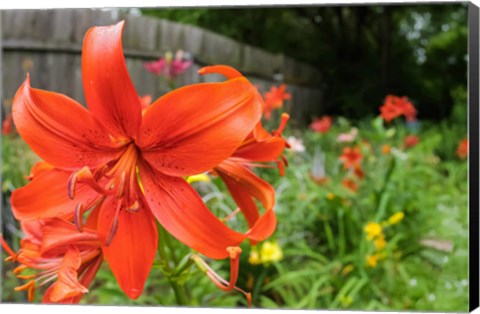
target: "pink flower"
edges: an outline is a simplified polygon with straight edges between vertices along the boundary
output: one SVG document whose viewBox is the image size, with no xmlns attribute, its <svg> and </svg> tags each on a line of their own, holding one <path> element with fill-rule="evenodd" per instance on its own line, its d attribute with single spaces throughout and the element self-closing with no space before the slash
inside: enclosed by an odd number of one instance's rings
<svg viewBox="0 0 480 314">
<path fill-rule="evenodd" d="M 355 139 L 358 133 L 358 129 L 356 128 L 352 128 L 349 133 L 341 133 L 337 138 L 337 142 L 353 142 Z"/>
<path fill-rule="evenodd" d="M 320 118 L 316 119 L 310 124 L 310 128 L 314 131 L 320 133 L 324 133 L 328 132 L 332 125 L 332 118 L 329 116 L 325 115 Z"/>
<path fill-rule="evenodd" d="M 191 60 L 183 60 L 183 54 L 184 54 L 182 50 L 178 50 L 174 59 L 171 52 L 166 52 L 164 57 L 161 58 L 156 61 L 144 63 L 144 67 L 149 71 L 156 75 L 163 75 L 169 79 L 174 79 L 180 74 L 187 70 L 193 63 Z"/>
</svg>

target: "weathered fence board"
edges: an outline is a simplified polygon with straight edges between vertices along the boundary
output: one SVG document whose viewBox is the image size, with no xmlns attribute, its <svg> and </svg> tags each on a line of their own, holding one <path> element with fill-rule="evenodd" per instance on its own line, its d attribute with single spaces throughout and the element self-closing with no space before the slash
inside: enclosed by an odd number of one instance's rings
<svg viewBox="0 0 480 314">
<path fill-rule="evenodd" d="M 123 40 L 128 69 L 139 95 L 151 94 L 156 98 L 166 91 L 161 85 L 158 78 L 143 68 L 143 62 L 153 60 L 162 56 L 165 51 L 181 49 L 190 52 L 196 63 L 185 73 L 180 75 L 177 82 L 182 85 L 207 81 L 222 80 L 220 76 L 212 76 L 200 77 L 196 72 L 201 66 L 211 64 L 228 64 L 238 69 L 248 77 L 263 91 L 279 83 L 273 80 L 274 74 L 282 74 L 289 91 L 293 94 L 293 100 L 286 105 L 294 119 L 301 121 L 317 111 L 322 101 L 322 74 L 315 68 L 282 55 L 275 55 L 254 47 L 240 43 L 219 34 L 193 26 L 148 17 L 128 15 L 125 11 L 113 10 L 66 9 L 56 10 L 15 10 L 3 11 L 1 20 L 3 60 L 2 71 L 3 99 L 11 99 L 23 81 L 27 72 L 31 73 L 31 80 L 34 87 L 61 92 L 84 104 L 81 76 L 81 48 L 85 32 L 93 25 L 110 25 L 124 19 L 126 23 Z"/>
</svg>

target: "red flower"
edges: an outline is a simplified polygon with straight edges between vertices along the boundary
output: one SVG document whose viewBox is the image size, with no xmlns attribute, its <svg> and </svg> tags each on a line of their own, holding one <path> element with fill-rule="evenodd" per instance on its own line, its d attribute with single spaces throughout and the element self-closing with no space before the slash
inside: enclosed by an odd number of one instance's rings
<svg viewBox="0 0 480 314">
<path fill-rule="evenodd" d="M 419 143 L 419 138 L 417 136 L 413 135 L 407 135 L 404 140 L 404 144 L 406 148 L 411 148 L 415 146 Z"/>
<path fill-rule="evenodd" d="M 329 116 L 323 116 L 323 117 L 316 119 L 310 124 L 310 128 L 314 131 L 320 133 L 324 133 L 328 132 L 332 125 L 332 118 Z"/>
<path fill-rule="evenodd" d="M 354 180 L 346 178 L 348 179 L 342 179 L 342 185 L 354 192 L 356 192 L 358 190 L 358 186 L 357 184 Z"/>
<path fill-rule="evenodd" d="M 233 256 L 231 247 L 236 247 L 255 231 L 245 234 L 231 230 L 209 211 L 199 196 L 183 177 L 207 171 L 232 155 L 260 119 L 262 100 L 254 86 L 243 77 L 232 79 L 227 82 L 196 84 L 177 89 L 163 96 L 142 112 L 141 102 L 128 74 L 123 54 L 121 39 L 124 21 L 112 26 L 90 28 L 84 39 L 82 59 L 82 72 L 84 91 L 89 110 L 64 95 L 31 88 L 28 77 L 15 96 L 13 107 L 13 118 L 21 136 L 38 155 L 55 168 L 42 171 L 26 186 L 15 191 L 12 196 L 12 208 L 18 220 L 43 219 L 54 217 L 79 217 L 87 211 L 98 210 L 97 230 L 103 254 L 124 292 L 133 300 L 140 295 L 156 254 L 157 242 L 157 227 L 154 218 L 177 239 L 210 258 L 221 259 Z"/>
<path fill-rule="evenodd" d="M 363 157 L 359 147 L 355 147 L 351 148 L 346 146 L 343 150 L 343 154 L 338 158 L 343 162 L 344 169 L 349 169 L 353 168 L 355 169 L 360 168 L 360 163 Z"/>
<path fill-rule="evenodd" d="M 459 142 L 456 152 L 457 156 L 462 159 L 466 159 L 468 156 L 468 139 L 466 138 Z"/>
<path fill-rule="evenodd" d="M 22 230 L 25 235 L 21 242 L 21 250 L 16 254 L 1 237 L 0 240 L 3 247 L 10 256 L 7 260 L 21 263 L 13 272 L 19 279 L 30 280 L 25 284 L 14 289 L 17 291 L 28 290 L 28 300 L 33 302 L 35 288 L 51 283 L 43 296 L 42 303 L 78 303 L 83 295 L 88 292 L 88 287 L 91 283 L 103 260 L 100 245 L 97 234 L 93 229 L 86 227 L 80 232 L 74 224 L 58 218 L 54 218 L 47 221 L 27 221 L 21 223 Z M 25 269 L 38 270 L 34 274 L 22 275 Z M 87 222 L 87 226 L 92 223 Z"/>
<path fill-rule="evenodd" d="M 381 116 L 385 121 L 389 122 L 394 119 L 402 115 L 404 115 L 407 121 L 415 121 L 417 112 L 415 108 L 411 102 L 410 102 L 406 96 L 400 97 L 392 95 L 387 95 L 383 106 L 380 107 Z"/>
<path fill-rule="evenodd" d="M 7 135 L 12 133 L 12 114 L 8 114 L 2 124 L 2 133 L 3 135 Z"/>
<path fill-rule="evenodd" d="M 267 121 L 271 118 L 271 113 L 274 109 L 279 108 L 283 106 L 284 100 L 291 100 L 291 94 L 286 92 L 286 85 L 282 83 L 279 87 L 273 86 L 271 87 L 270 91 L 264 94 L 264 116 Z"/>
</svg>

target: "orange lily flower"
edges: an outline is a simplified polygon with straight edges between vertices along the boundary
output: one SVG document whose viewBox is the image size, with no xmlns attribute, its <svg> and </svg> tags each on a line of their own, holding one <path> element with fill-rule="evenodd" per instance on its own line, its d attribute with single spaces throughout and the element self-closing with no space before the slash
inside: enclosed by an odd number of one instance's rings
<svg viewBox="0 0 480 314">
<path fill-rule="evenodd" d="M 12 115 L 10 114 L 8 114 L 2 124 L 2 133 L 3 135 L 7 135 L 12 133 Z"/>
<path fill-rule="evenodd" d="M 232 258 L 231 248 L 236 247 L 248 237 L 260 232 L 260 226 L 247 235 L 232 230 L 210 212 L 196 192 L 182 177 L 208 171 L 233 154 L 261 118 L 262 100 L 254 86 L 243 76 L 225 82 L 196 84 L 177 89 L 161 97 L 142 112 L 141 103 L 129 76 L 123 55 L 122 36 L 124 21 L 115 25 L 89 28 L 83 43 L 82 64 L 83 84 L 88 110 L 75 101 L 61 94 L 31 88 L 28 77 L 15 96 L 13 107 L 13 118 L 21 136 L 40 157 L 55 167 L 41 172 L 26 186 L 15 191 L 12 196 L 12 207 L 16 218 L 21 220 L 42 219 L 53 217 L 77 217 L 77 226 L 81 227 L 81 217 L 86 211 L 98 210 L 97 229 L 103 254 L 123 291 L 133 300 L 140 295 L 156 254 L 157 242 L 157 228 L 154 218 L 177 239 L 202 254 L 215 259 Z"/>
<path fill-rule="evenodd" d="M 329 116 L 326 115 L 322 117 L 314 120 L 310 125 L 310 128 L 314 131 L 320 133 L 324 133 L 328 132 L 332 125 L 332 118 Z"/>
<path fill-rule="evenodd" d="M 347 179 L 343 179 L 342 182 L 343 186 L 344 186 L 354 192 L 356 192 L 358 190 L 358 186 L 356 182 L 354 180 L 346 178 Z"/>
<path fill-rule="evenodd" d="M 274 163 L 279 169 L 282 176 L 284 173 L 284 167 L 287 163 L 285 159 L 281 155 L 284 149 L 288 144 L 281 135 L 289 118 L 288 114 L 283 113 L 280 127 L 271 134 L 265 130 L 259 122 L 256 126 L 244 140 L 232 156 L 213 168 L 213 172 L 220 176 L 225 183 L 233 198 L 239 207 L 239 209 L 245 217 L 249 227 L 254 231 L 257 224 L 263 224 L 261 232 L 255 234 L 247 232 L 252 243 L 266 239 L 274 232 L 276 225 L 276 219 L 273 209 L 275 198 L 275 191 L 271 185 L 257 176 L 251 169 L 254 167 L 274 167 L 266 163 Z M 199 74 L 205 74 L 216 73 L 224 75 L 228 79 L 233 79 L 243 76 L 239 72 L 228 66 L 209 66 L 199 70 Z M 258 200 L 266 210 L 264 214 L 260 217 L 259 211 L 254 199 Z"/>
<path fill-rule="evenodd" d="M 343 162 L 344 169 L 349 169 L 353 168 L 355 169 L 360 168 L 360 163 L 363 157 L 359 147 L 355 147 L 351 148 L 346 146 L 343 150 L 343 154 L 338 158 Z"/>
<path fill-rule="evenodd" d="M 291 100 L 291 94 L 286 92 L 286 84 L 282 84 L 278 87 L 272 86 L 270 90 L 264 94 L 264 116 L 267 121 L 271 118 L 271 113 L 274 109 L 279 108 L 283 106 L 284 100 Z"/>
<path fill-rule="evenodd" d="M 457 156 L 462 159 L 466 159 L 468 156 L 468 138 L 467 140 L 466 138 L 459 142 L 456 152 Z"/>
<path fill-rule="evenodd" d="M 19 279 L 30 280 L 25 284 L 14 289 L 17 291 L 27 290 L 29 302 L 33 301 L 35 291 L 37 287 L 54 282 L 47 288 L 42 299 L 42 303 L 78 303 L 83 295 L 88 292 L 88 288 L 95 276 L 103 260 L 98 236 L 94 230 L 86 227 L 80 232 L 74 224 L 58 218 L 54 218 L 47 221 L 25 221 L 21 223 L 22 230 L 25 235 L 21 242 L 21 250 L 16 254 L 0 236 L 1 244 L 10 256 L 5 260 L 21 263 L 13 272 Z M 22 272 L 28 268 L 40 271 L 32 275 L 22 275 Z"/>
<path fill-rule="evenodd" d="M 417 112 L 415 108 L 411 102 L 410 102 L 406 96 L 400 97 L 392 95 L 387 95 L 385 99 L 384 105 L 380 107 L 381 116 L 385 121 L 389 122 L 394 119 L 402 115 L 404 115 L 407 121 L 414 121 L 416 118 Z"/>
</svg>

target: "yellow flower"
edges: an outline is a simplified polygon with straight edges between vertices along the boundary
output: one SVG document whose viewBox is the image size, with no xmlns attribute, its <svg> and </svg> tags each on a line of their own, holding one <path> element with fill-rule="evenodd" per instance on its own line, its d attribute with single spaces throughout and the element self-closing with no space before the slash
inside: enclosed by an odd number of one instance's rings
<svg viewBox="0 0 480 314">
<path fill-rule="evenodd" d="M 388 223 L 392 225 L 399 223 L 404 217 L 404 213 L 401 211 L 394 214 L 390 217 L 388 219 Z"/>
<path fill-rule="evenodd" d="M 386 245 L 387 243 L 383 234 L 380 234 L 374 241 L 374 245 L 377 250 L 383 249 Z"/>
<path fill-rule="evenodd" d="M 250 264 L 255 265 L 261 264 L 260 256 L 256 247 L 252 247 L 252 249 L 251 249 L 248 261 Z"/>
<path fill-rule="evenodd" d="M 378 258 L 379 260 L 378 255 L 370 255 L 366 257 L 366 264 L 368 267 L 372 267 L 372 268 L 377 266 Z"/>
<path fill-rule="evenodd" d="M 352 297 L 350 296 L 341 296 L 340 299 L 342 307 L 345 308 L 351 305 L 353 301 Z"/>
<path fill-rule="evenodd" d="M 211 181 L 209 176 L 207 174 L 203 173 L 201 174 L 193 175 L 186 178 L 187 182 L 191 184 L 191 183 L 196 182 L 209 182 Z"/>
<path fill-rule="evenodd" d="M 335 197 L 336 196 L 332 193 L 328 193 L 326 197 L 328 200 L 333 200 Z"/>
<path fill-rule="evenodd" d="M 283 258 L 283 252 L 281 248 L 276 241 L 274 242 L 267 241 L 262 244 L 262 245 L 260 253 L 262 263 L 265 263 L 279 261 Z"/>
<path fill-rule="evenodd" d="M 371 240 L 382 234 L 382 226 L 378 223 L 372 222 L 370 222 L 364 227 L 364 231 L 367 235 L 367 239 L 370 240 Z"/>
</svg>

